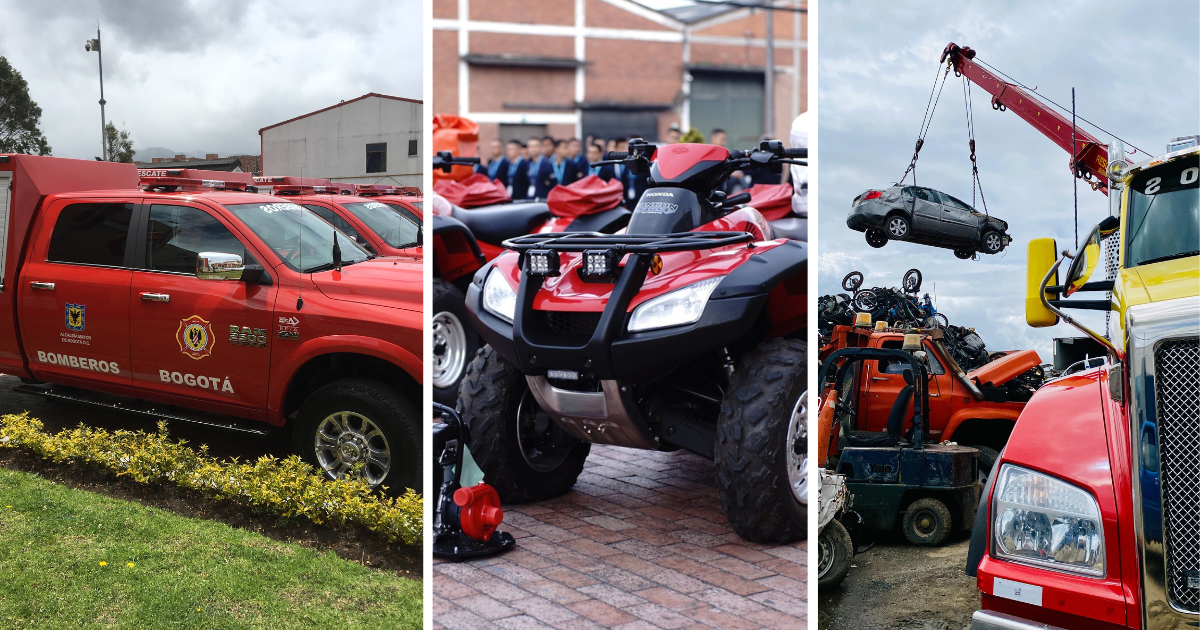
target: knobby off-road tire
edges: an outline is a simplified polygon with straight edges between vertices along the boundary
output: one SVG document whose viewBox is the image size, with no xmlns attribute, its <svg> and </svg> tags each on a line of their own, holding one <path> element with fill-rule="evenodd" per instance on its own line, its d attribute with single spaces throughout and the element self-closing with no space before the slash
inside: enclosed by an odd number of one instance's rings
<svg viewBox="0 0 1200 630">
<path fill-rule="evenodd" d="M 760 543 L 788 543 L 806 535 L 806 510 L 797 500 L 789 484 L 787 465 L 786 439 L 792 413 L 801 394 L 807 390 L 806 344 L 799 340 L 777 339 L 763 343 L 742 357 L 732 379 L 731 387 L 723 399 L 718 420 L 715 459 L 720 502 L 734 531 L 747 540 Z"/>
<path fill-rule="evenodd" d="M 933 546 L 940 545 L 948 536 L 952 527 L 952 519 L 950 511 L 943 502 L 935 498 L 926 497 L 913 502 L 906 511 L 903 518 L 903 530 L 907 539 L 914 545 Z"/>
<path fill-rule="evenodd" d="M 450 406 L 456 405 L 459 386 L 469 364 L 479 347 L 479 336 L 470 326 L 465 305 L 465 298 L 460 290 L 453 285 L 440 279 L 435 279 L 433 283 L 433 316 L 432 320 L 433 334 L 433 397 L 436 402 Z"/>
<path fill-rule="evenodd" d="M 344 474 L 345 468 L 339 464 L 364 460 L 368 449 L 374 454 L 374 462 L 380 461 L 379 453 L 386 452 L 387 472 L 380 477 L 380 465 L 368 463 L 361 474 L 370 482 L 375 481 L 375 486 L 386 486 L 386 494 L 398 496 L 410 488 L 419 493 L 422 489 L 422 429 L 416 411 L 409 400 L 392 387 L 379 381 L 365 378 L 345 378 L 321 387 L 302 403 L 292 434 L 293 449 L 304 460 L 332 479 Z M 320 429 L 324 437 L 324 444 L 334 446 L 333 450 L 324 450 L 318 455 L 317 434 Z"/>
<path fill-rule="evenodd" d="M 585 442 L 575 442 L 561 455 L 561 462 L 547 470 L 539 470 L 530 464 L 518 438 L 519 423 L 518 411 L 522 403 L 536 405 L 523 374 L 497 354 L 491 346 L 484 346 L 469 365 L 460 389 L 457 409 L 469 427 L 471 439 L 469 447 L 474 459 L 484 473 L 486 482 L 493 486 L 504 503 L 521 503 L 549 499 L 565 493 L 572 488 L 582 470 L 591 445 Z"/>
<path fill-rule="evenodd" d="M 819 589 L 829 589 L 838 586 L 848 574 L 854 554 L 853 543 L 847 530 L 840 521 L 833 519 L 821 531 L 818 538 L 818 583 Z"/>
</svg>

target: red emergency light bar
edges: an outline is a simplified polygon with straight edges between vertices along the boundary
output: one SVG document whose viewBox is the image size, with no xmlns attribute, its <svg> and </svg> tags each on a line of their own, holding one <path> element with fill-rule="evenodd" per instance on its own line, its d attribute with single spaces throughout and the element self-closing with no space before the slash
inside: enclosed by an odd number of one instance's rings
<svg viewBox="0 0 1200 630">
<path fill-rule="evenodd" d="M 288 185 L 277 185 L 273 187 L 272 193 L 276 195 L 289 196 L 315 194 L 331 194 L 335 195 L 344 194 L 351 194 L 344 187 L 335 184 L 318 186 L 308 185 L 299 185 L 292 184 Z"/>
<path fill-rule="evenodd" d="M 177 191 L 205 189 L 220 190 L 245 191 L 248 185 L 243 182 L 235 182 L 197 179 L 180 177 L 162 176 L 142 176 L 139 183 L 145 190 L 150 191 L 177 192 Z"/>
<path fill-rule="evenodd" d="M 416 196 L 420 194 L 420 187 L 393 186 L 383 185 L 375 184 L 377 185 L 359 185 L 355 187 L 356 194 L 364 197 L 385 195 L 400 196 Z"/>
</svg>

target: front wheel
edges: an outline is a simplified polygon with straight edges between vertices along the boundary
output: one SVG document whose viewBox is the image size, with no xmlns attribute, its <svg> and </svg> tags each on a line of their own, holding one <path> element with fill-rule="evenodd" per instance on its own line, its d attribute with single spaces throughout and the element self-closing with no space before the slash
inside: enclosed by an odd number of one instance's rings
<svg viewBox="0 0 1200 630">
<path fill-rule="evenodd" d="M 998 231 L 988 231 L 983 235 L 982 242 L 985 253 L 996 255 L 1004 249 L 1004 244 L 1002 236 Z"/>
<path fill-rule="evenodd" d="M 373 487 L 386 487 L 389 494 L 399 495 L 407 488 L 421 491 L 422 439 L 416 413 L 409 401 L 392 387 L 376 380 L 361 378 L 347 378 L 325 385 L 312 394 L 301 406 L 293 434 L 293 446 L 296 453 L 331 479 L 338 479 L 348 475 L 357 475 Z"/>
<path fill-rule="evenodd" d="M 827 589 L 837 587 L 848 574 L 854 554 L 853 543 L 849 534 L 844 525 L 835 518 L 828 523 L 821 531 L 818 538 L 818 583 L 819 589 Z"/>
<path fill-rule="evenodd" d="M 572 488 L 582 470 L 591 445 L 571 438 L 537 405 L 524 376 L 489 346 L 485 346 L 467 368 L 458 399 L 458 410 L 469 428 L 471 439 L 469 448 L 477 464 L 484 473 L 486 482 L 495 488 L 504 503 L 517 503 L 544 500 L 564 494 Z"/>
<path fill-rule="evenodd" d="M 717 422 L 717 440 L 715 454 L 719 499 L 734 531 L 743 538 L 757 543 L 788 543 L 805 536 L 807 504 L 807 391 L 806 345 L 800 340 L 776 339 L 761 344 L 742 357 L 733 376 L 730 388 L 723 400 Z"/>
<path fill-rule="evenodd" d="M 435 401 L 452 407 L 457 400 L 459 385 L 465 373 L 467 364 L 478 348 L 478 336 L 468 325 L 464 296 L 455 286 L 440 279 L 435 279 L 433 283 L 433 315 L 431 323 L 432 343 L 432 369 L 433 397 Z"/>
</svg>

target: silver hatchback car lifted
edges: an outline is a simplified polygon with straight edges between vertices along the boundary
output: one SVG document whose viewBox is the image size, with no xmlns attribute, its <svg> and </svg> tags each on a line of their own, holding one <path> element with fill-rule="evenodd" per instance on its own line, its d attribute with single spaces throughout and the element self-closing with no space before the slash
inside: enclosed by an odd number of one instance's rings
<svg viewBox="0 0 1200 630">
<path fill-rule="evenodd" d="M 854 199 L 847 221 L 847 227 L 864 232 L 868 244 L 877 248 L 883 247 L 890 240 L 901 240 L 953 250 L 959 259 L 969 259 L 977 252 L 997 255 L 1011 242 L 1006 222 L 976 211 L 969 205 L 942 192 L 927 188 L 896 185 L 883 190 L 867 190 Z"/>
</svg>

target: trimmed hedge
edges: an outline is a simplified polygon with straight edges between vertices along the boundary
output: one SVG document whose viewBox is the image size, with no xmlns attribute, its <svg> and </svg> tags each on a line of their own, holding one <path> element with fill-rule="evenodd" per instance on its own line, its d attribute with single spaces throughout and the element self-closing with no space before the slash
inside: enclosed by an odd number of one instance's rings
<svg viewBox="0 0 1200 630">
<path fill-rule="evenodd" d="M 360 479 L 327 480 L 313 468 L 294 455 L 281 459 L 265 455 L 253 463 L 219 460 L 207 454 L 207 445 L 201 445 L 198 450 L 186 446 L 186 440 L 173 441 L 168 437 L 166 421 L 158 423 L 158 433 L 120 430 L 114 432 L 82 426 L 52 435 L 45 432 L 40 421 L 23 413 L 0 416 L 0 447 L 19 448 L 58 463 L 82 462 L 100 470 L 148 484 L 169 483 L 200 491 L 213 498 L 229 500 L 267 510 L 284 518 L 304 517 L 316 524 L 358 524 L 377 532 L 390 541 L 408 545 L 421 545 L 422 538 L 423 500 L 410 489 L 400 497 L 389 498 L 374 492 Z"/>
</svg>

